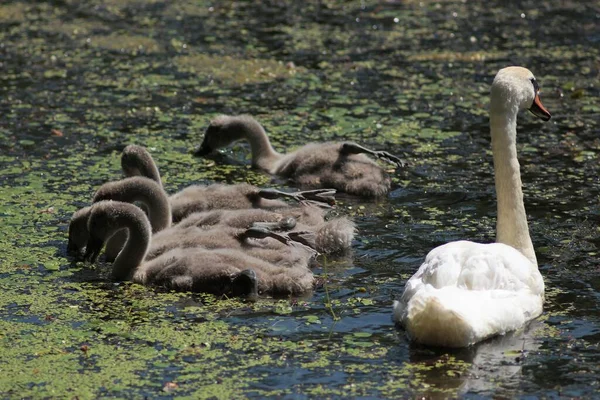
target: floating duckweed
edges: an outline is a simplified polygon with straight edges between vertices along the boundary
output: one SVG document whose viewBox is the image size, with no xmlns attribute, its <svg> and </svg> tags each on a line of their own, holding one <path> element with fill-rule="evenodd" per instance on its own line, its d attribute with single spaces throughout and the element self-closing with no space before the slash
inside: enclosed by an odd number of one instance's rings
<svg viewBox="0 0 600 400">
<path fill-rule="evenodd" d="M 458 1 L 348 2 L 238 2 L 117 0 L 44 2 L 16 1 L 0 5 L 0 53 L 3 115 L 0 130 L 0 397 L 13 398 L 120 398 L 367 397 L 371 398 L 552 397 L 559 391 L 573 397 L 594 397 L 598 379 L 598 214 L 598 47 L 595 40 L 596 15 L 583 3 L 552 0 L 540 7 L 525 2 L 517 13 L 497 4 Z M 241 182 L 295 189 L 251 168 L 248 145 L 241 144 L 223 152 L 234 164 L 191 156 L 211 118 L 221 113 L 254 115 L 265 125 L 276 148 L 285 152 L 311 141 L 350 140 L 402 155 L 411 163 L 405 170 L 389 169 L 395 186 L 389 198 L 370 204 L 343 195 L 333 214 L 352 214 L 360 230 L 351 255 L 335 262 L 319 258 L 314 270 L 319 282 L 312 295 L 301 299 L 261 299 L 256 302 L 187 293 L 178 293 L 108 280 L 109 264 L 86 265 L 66 253 L 67 223 L 73 211 L 88 204 L 97 186 L 120 177 L 120 150 L 131 142 L 151 148 L 170 194 L 192 183 Z M 524 114 L 519 117 L 519 159 L 530 228 L 546 285 L 545 312 L 529 333 L 517 332 L 473 348 L 448 351 L 415 346 L 391 323 L 391 304 L 430 249 L 449 240 L 466 239 L 494 242 L 495 207 L 488 121 L 489 85 L 496 70 L 508 63 L 530 66 L 540 83 L 542 100 L 554 117 L 545 125 Z"/>
</svg>

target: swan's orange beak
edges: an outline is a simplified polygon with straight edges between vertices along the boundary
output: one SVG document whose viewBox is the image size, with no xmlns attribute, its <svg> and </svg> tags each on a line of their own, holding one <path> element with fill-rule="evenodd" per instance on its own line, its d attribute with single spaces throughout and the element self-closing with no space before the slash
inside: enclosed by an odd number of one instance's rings
<svg viewBox="0 0 600 400">
<path fill-rule="evenodd" d="M 551 117 L 551 115 L 541 102 L 540 98 L 539 97 L 539 91 L 535 96 L 533 103 L 529 110 L 531 113 L 545 121 L 548 121 Z"/>
</svg>

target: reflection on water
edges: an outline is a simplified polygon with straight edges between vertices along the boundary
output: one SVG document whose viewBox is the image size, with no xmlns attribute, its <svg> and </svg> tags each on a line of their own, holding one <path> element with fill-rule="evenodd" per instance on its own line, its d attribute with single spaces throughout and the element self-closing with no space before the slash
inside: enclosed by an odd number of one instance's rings
<svg viewBox="0 0 600 400">
<path fill-rule="evenodd" d="M 526 385 L 527 379 L 523 370 L 539 363 L 539 350 L 547 330 L 544 322 L 539 320 L 533 320 L 524 329 L 487 340 L 465 349 L 452 349 L 430 348 L 416 344 L 409 344 L 409 360 L 416 365 L 438 366 L 423 373 L 420 385 L 422 389 L 421 394 L 433 398 L 445 398 L 450 393 L 460 396 L 469 395 L 490 396 L 503 386 Z"/>
<path fill-rule="evenodd" d="M 459 394 L 472 393 L 484 394 L 493 392 L 500 384 L 521 379 L 521 371 L 529 356 L 535 357 L 535 351 L 539 349 L 544 328 L 542 322 L 535 320 L 528 325 L 523 331 L 515 332 L 482 343 L 472 349 L 471 357 L 467 360 L 473 364 L 466 376 L 464 381 L 459 388 Z"/>
</svg>

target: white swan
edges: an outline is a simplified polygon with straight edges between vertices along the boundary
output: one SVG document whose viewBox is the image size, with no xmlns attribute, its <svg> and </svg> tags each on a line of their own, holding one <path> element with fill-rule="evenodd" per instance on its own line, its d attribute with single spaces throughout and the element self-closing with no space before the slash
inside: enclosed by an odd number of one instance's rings
<svg viewBox="0 0 600 400">
<path fill-rule="evenodd" d="M 538 268 L 535 254 L 529 234 L 521 186 L 520 170 L 516 152 L 516 129 L 517 115 L 520 110 L 527 109 L 544 120 L 550 120 L 550 114 L 543 106 L 538 95 L 539 89 L 533 74 L 527 69 L 520 67 L 507 67 L 498 72 L 492 84 L 490 108 L 490 120 L 497 198 L 497 243 L 482 244 L 465 241 L 452 242 L 433 249 L 419 269 L 407 282 L 401 299 L 394 302 L 393 319 L 404 327 L 413 340 L 427 345 L 451 347 L 464 347 L 493 336 L 519 328 L 527 321 L 541 315 L 544 298 L 544 283 Z"/>
</svg>

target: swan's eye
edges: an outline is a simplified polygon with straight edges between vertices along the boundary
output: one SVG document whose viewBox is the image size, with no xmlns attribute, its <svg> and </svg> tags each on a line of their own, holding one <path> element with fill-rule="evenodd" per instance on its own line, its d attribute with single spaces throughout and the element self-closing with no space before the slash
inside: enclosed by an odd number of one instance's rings
<svg viewBox="0 0 600 400">
<path fill-rule="evenodd" d="M 535 78 L 532 77 L 530 80 L 534 88 L 534 92 L 537 94 L 539 91 L 539 86 Z"/>
</svg>

